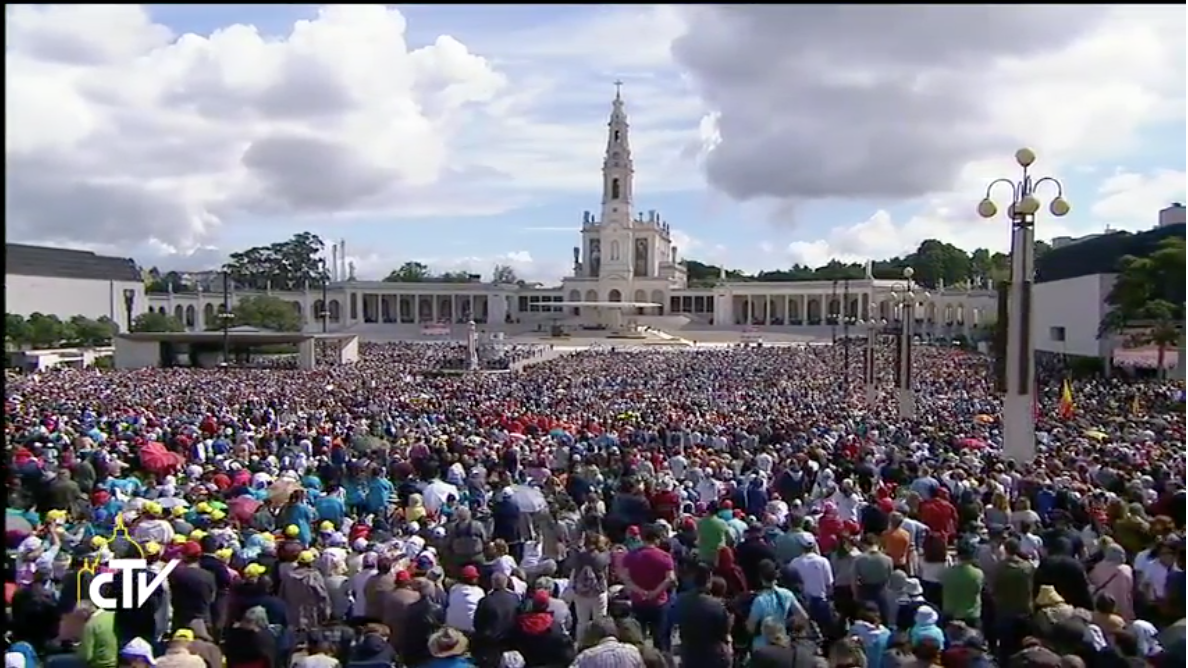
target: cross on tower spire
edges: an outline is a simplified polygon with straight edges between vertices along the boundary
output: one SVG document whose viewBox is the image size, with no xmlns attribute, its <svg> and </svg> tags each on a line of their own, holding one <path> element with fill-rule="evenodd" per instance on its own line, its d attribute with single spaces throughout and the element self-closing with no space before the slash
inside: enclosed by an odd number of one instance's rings
<svg viewBox="0 0 1188 668">
<path fill-rule="evenodd" d="M 615 99 L 621 101 L 621 90 L 624 82 L 621 80 L 617 80 L 613 83 L 616 89 Z"/>
</svg>

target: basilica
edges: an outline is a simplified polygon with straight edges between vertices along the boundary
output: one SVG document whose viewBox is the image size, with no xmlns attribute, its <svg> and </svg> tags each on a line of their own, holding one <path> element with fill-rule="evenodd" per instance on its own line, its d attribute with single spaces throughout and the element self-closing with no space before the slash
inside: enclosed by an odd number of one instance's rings
<svg viewBox="0 0 1188 668">
<path fill-rule="evenodd" d="M 617 90 L 611 104 L 601 176 L 601 201 L 597 211 L 583 212 L 579 244 L 573 248 L 572 271 L 556 287 L 534 287 L 482 282 L 458 283 L 398 283 L 356 280 L 346 267 L 345 250 L 334 262 L 331 283 L 324 289 L 270 293 L 291 303 L 307 323 L 307 331 L 351 332 L 394 335 L 419 330 L 426 335 L 458 334 L 472 320 L 490 330 L 550 325 L 605 326 L 608 314 L 630 318 L 633 323 L 663 330 L 690 328 L 770 328 L 810 334 L 822 327 L 894 320 L 906 298 L 916 301 L 917 332 L 939 336 L 957 336 L 990 321 L 996 304 L 992 292 L 980 290 L 948 290 L 930 294 L 904 280 L 861 279 L 845 281 L 769 282 L 719 280 L 714 286 L 691 287 L 669 223 L 658 211 L 637 209 L 628 115 L 622 95 Z M 218 292 L 147 295 L 148 308 L 176 316 L 189 330 L 202 331 L 215 321 L 224 296 Z M 230 300 L 259 293 L 235 290 Z"/>
</svg>

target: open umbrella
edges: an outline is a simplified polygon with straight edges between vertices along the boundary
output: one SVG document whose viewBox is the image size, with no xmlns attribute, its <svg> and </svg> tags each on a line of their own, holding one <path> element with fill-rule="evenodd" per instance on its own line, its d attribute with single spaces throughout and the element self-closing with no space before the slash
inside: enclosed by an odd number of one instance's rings
<svg viewBox="0 0 1188 668">
<path fill-rule="evenodd" d="M 975 416 L 974 421 L 980 424 L 991 424 L 997 420 L 994 416 L 986 414 L 980 414 Z"/>
<path fill-rule="evenodd" d="M 1099 430 L 1087 430 L 1083 433 L 1085 437 L 1098 441 L 1102 441 L 1109 438 L 1108 434 Z"/>
<path fill-rule="evenodd" d="M 27 519 L 19 515 L 10 514 L 6 514 L 5 529 L 7 533 L 13 533 L 28 534 L 32 533 L 33 529 L 32 523 Z"/>
<path fill-rule="evenodd" d="M 536 488 L 525 485 L 515 485 L 510 488 L 511 499 L 523 513 L 529 513 L 540 512 L 547 509 L 547 503 L 542 492 Z"/>
<path fill-rule="evenodd" d="M 139 449 L 138 456 L 143 467 L 150 472 L 159 475 L 170 474 L 181 468 L 184 463 L 184 459 L 181 455 L 168 451 L 162 443 L 156 442 L 150 442 Z"/>
<path fill-rule="evenodd" d="M 458 487 L 440 480 L 434 480 L 426 485 L 422 492 L 423 502 L 427 511 L 435 513 L 443 506 L 447 498 L 451 495 L 458 499 L 459 494 Z"/>
<path fill-rule="evenodd" d="M 180 497 L 169 496 L 169 497 L 159 497 L 156 502 L 164 509 L 168 510 L 177 507 L 187 507 L 191 504 L 185 499 Z"/>
<path fill-rule="evenodd" d="M 275 504 L 281 504 L 287 502 L 293 492 L 302 488 L 298 482 L 287 479 L 282 479 L 272 484 L 268 490 L 268 496 L 270 501 Z"/>
<path fill-rule="evenodd" d="M 958 447 L 978 450 L 986 448 L 987 444 L 984 440 L 973 438 L 962 438 L 957 443 Z"/>
<path fill-rule="evenodd" d="M 241 496 L 232 500 L 228 506 L 230 515 L 239 522 L 243 524 L 249 523 L 262 504 L 262 502 L 250 496 Z"/>
</svg>

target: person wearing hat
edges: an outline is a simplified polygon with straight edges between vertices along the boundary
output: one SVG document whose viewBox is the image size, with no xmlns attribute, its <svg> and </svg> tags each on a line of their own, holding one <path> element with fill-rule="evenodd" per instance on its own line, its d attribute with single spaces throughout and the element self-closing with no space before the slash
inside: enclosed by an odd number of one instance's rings
<svg viewBox="0 0 1188 668">
<path fill-rule="evenodd" d="M 202 550 L 202 555 L 199 559 L 199 566 L 213 576 L 216 586 L 216 595 L 211 614 L 211 629 L 220 629 L 224 626 L 229 595 L 233 581 L 228 562 L 221 558 L 219 553 L 222 548 L 220 538 L 202 531 L 202 537 L 198 540 Z"/>
<path fill-rule="evenodd" d="M 430 662 L 423 664 L 423 668 L 471 668 L 475 665 L 469 656 L 469 643 L 467 637 L 457 629 L 447 626 L 434 633 L 429 639 L 428 646 L 429 652 L 432 658 Z"/>
<path fill-rule="evenodd" d="M 331 598 L 323 574 L 314 566 L 317 556 L 313 550 L 308 549 L 299 553 L 295 567 L 282 575 L 278 595 L 284 602 L 290 614 L 290 621 L 296 630 L 314 630 L 331 618 Z"/>
<path fill-rule="evenodd" d="M 135 638 L 123 646 L 119 651 L 119 661 L 131 668 L 155 668 L 158 664 L 151 645 L 142 638 Z"/>
<path fill-rule="evenodd" d="M 532 592 L 524 610 L 518 615 L 512 637 L 511 645 L 521 653 L 527 666 L 568 666 L 574 658 L 574 644 L 550 608 L 551 597 L 549 591 L 538 588 Z"/>
<path fill-rule="evenodd" d="M 450 588 L 446 608 L 446 616 L 445 620 L 447 625 L 469 634 L 474 632 L 474 616 L 479 604 L 485 595 L 485 591 L 478 585 L 480 574 L 477 567 L 471 564 L 462 567 L 459 577 L 459 581 Z"/>
<path fill-rule="evenodd" d="M 165 653 L 157 659 L 156 668 L 208 668 L 206 662 L 199 656 L 191 651 L 191 644 L 195 637 L 194 631 L 190 629 L 178 629 L 167 644 Z"/>
<path fill-rule="evenodd" d="M 189 541 L 180 546 L 179 555 L 180 563 L 170 576 L 170 605 L 172 612 L 172 628 L 194 628 L 194 624 L 201 624 L 210 629 L 213 609 L 218 591 L 215 575 L 200 566 L 203 551 L 200 543 Z"/>
</svg>

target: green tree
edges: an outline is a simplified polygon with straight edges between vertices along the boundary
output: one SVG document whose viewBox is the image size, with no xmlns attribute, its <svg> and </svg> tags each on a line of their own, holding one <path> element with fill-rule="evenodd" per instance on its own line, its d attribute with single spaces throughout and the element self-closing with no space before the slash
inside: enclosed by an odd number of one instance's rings
<svg viewBox="0 0 1188 668">
<path fill-rule="evenodd" d="M 323 256 L 325 245 L 321 238 L 311 232 L 301 232 L 286 241 L 251 248 L 231 254 L 230 258 L 223 268 L 238 285 L 252 289 L 301 290 L 307 285 L 318 284 L 329 279 Z"/>
<path fill-rule="evenodd" d="M 267 295 L 244 297 L 234 307 L 232 311 L 234 316 L 230 323 L 231 326 L 246 326 L 284 332 L 292 332 L 301 331 L 302 327 L 301 317 L 289 303 L 279 298 Z M 215 329 L 221 328 L 220 323 L 215 323 Z"/>
<path fill-rule="evenodd" d="M 137 333 L 164 333 L 185 331 L 184 324 L 174 316 L 154 311 L 147 311 L 136 316 L 132 323 L 131 331 Z"/>
<path fill-rule="evenodd" d="M 445 272 L 438 276 L 435 280 L 447 283 L 466 283 L 471 281 L 471 276 L 469 272 L 461 271 L 457 271 L 453 272 Z"/>
<path fill-rule="evenodd" d="M 515 284 L 520 281 L 515 271 L 511 266 L 504 264 L 498 264 L 493 268 L 492 275 L 492 282 L 498 284 Z"/>
<path fill-rule="evenodd" d="M 430 280 L 431 275 L 428 266 L 420 262 L 411 261 L 406 262 L 383 279 L 383 282 L 394 282 L 398 283 L 413 282 L 424 282 Z"/>
<path fill-rule="evenodd" d="M 186 283 L 182 275 L 176 271 L 169 271 L 162 274 L 157 267 L 152 267 L 148 273 L 148 278 L 145 282 L 145 288 L 147 293 L 170 293 L 178 294 L 194 291 L 194 287 Z"/>
<path fill-rule="evenodd" d="M 27 320 L 29 331 L 29 343 L 35 348 L 51 348 L 58 345 L 64 338 L 65 328 L 60 319 L 55 315 L 48 315 L 37 312 L 30 315 Z"/>
<path fill-rule="evenodd" d="M 1172 237 L 1160 241 L 1153 251 L 1145 257 L 1123 256 L 1119 263 L 1120 271 L 1106 301 L 1110 308 L 1099 325 L 1099 337 L 1121 335 L 1123 345 L 1132 347 L 1151 345 L 1156 346 L 1160 373 L 1164 373 L 1163 364 L 1167 349 L 1178 346 L 1183 336 L 1184 302 L 1184 238 Z"/>
<path fill-rule="evenodd" d="M 70 328 L 68 333 L 70 339 L 85 347 L 97 347 L 109 344 L 115 334 L 114 324 L 109 318 L 91 319 L 81 315 L 76 315 L 70 319 L 69 324 Z"/>
<path fill-rule="evenodd" d="M 6 313 L 5 340 L 7 345 L 12 347 L 19 348 L 31 344 L 31 328 L 28 322 L 24 316 L 17 314 Z"/>
</svg>

